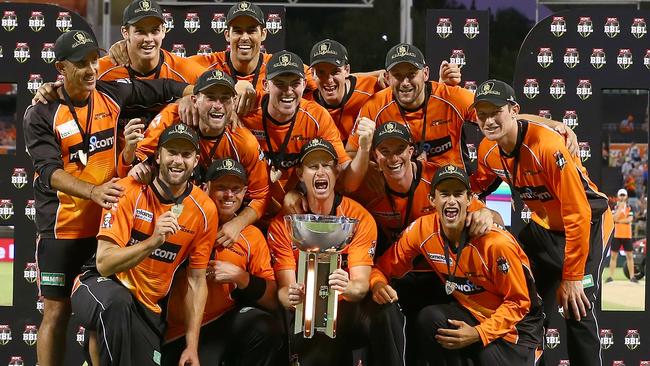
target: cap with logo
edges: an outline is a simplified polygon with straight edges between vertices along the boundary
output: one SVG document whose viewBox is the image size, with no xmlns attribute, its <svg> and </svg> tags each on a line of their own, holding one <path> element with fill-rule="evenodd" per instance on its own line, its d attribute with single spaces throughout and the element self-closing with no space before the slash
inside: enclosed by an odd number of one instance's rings
<svg viewBox="0 0 650 366">
<path fill-rule="evenodd" d="M 100 49 L 94 37 L 94 36 L 83 30 L 71 30 L 60 35 L 55 42 L 54 49 L 56 60 L 60 61 L 65 60 L 76 62 L 83 60 L 90 52 L 98 52 Z"/>
<path fill-rule="evenodd" d="M 425 59 L 422 53 L 418 48 L 414 46 L 409 44 L 402 43 L 393 47 L 388 51 L 385 62 L 385 69 L 390 70 L 394 66 L 400 63 L 406 62 L 413 65 L 419 69 L 422 69 L 426 64 Z"/>
<path fill-rule="evenodd" d="M 487 102 L 499 107 L 508 104 L 516 104 L 515 92 L 513 88 L 505 82 L 493 79 L 481 83 L 477 88 L 474 99 L 474 103 L 469 107 L 474 108 L 476 104 L 480 102 Z"/>
<path fill-rule="evenodd" d="M 337 66 L 345 66 L 348 62 L 348 56 L 347 49 L 341 44 L 334 40 L 326 39 L 315 44 L 312 48 L 310 54 L 310 66 L 320 63 L 329 63 Z"/>
<path fill-rule="evenodd" d="M 226 18 L 226 24 L 229 25 L 235 19 L 242 16 L 247 16 L 255 20 L 256 22 L 264 27 L 265 26 L 264 15 L 260 7 L 250 2 L 246 1 L 241 1 L 231 7 L 228 12 Z"/>
<path fill-rule="evenodd" d="M 387 122 L 377 127 L 374 133 L 372 145 L 373 149 L 383 142 L 389 139 L 398 139 L 403 141 L 411 145 L 411 137 L 409 129 L 404 125 L 400 123 L 396 122 Z"/>
<path fill-rule="evenodd" d="M 305 78 L 304 69 L 304 65 L 302 59 L 294 53 L 284 50 L 273 54 L 273 55 L 267 64 L 267 80 L 269 80 L 276 76 L 283 74 L 295 74 Z"/>
<path fill-rule="evenodd" d="M 168 127 L 163 131 L 159 139 L 158 146 L 159 148 L 163 146 L 170 141 L 178 139 L 183 139 L 189 141 L 194 147 L 198 152 L 199 148 L 199 139 L 198 135 L 194 129 L 184 124 L 180 123 Z"/>
<path fill-rule="evenodd" d="M 153 17 L 159 19 L 162 23 L 164 20 L 162 13 L 162 9 L 155 0 L 134 0 L 124 9 L 123 14 L 123 19 L 122 26 L 130 25 L 134 24 L 143 19 L 147 17 Z"/>
<path fill-rule="evenodd" d="M 200 75 L 195 84 L 193 90 L 193 92 L 195 95 L 204 90 L 210 87 L 217 85 L 222 85 L 227 87 L 234 94 L 236 94 L 235 87 L 235 82 L 231 76 L 227 74 L 220 70 L 209 70 Z"/>
<path fill-rule="evenodd" d="M 627 196 L 628 194 L 627 190 L 623 188 L 622 188 L 618 190 L 617 195 L 618 196 Z"/>
<path fill-rule="evenodd" d="M 339 161 L 338 160 L 338 156 L 334 147 L 330 142 L 321 138 L 314 138 L 309 141 L 302 146 L 300 153 L 300 163 L 311 153 L 317 151 L 323 151 L 331 155 L 335 162 Z"/>
<path fill-rule="evenodd" d="M 449 164 L 441 167 L 437 169 L 432 181 L 431 190 L 433 192 L 438 184 L 445 180 L 450 179 L 455 179 L 459 181 L 469 190 L 470 186 L 469 178 L 465 170 L 457 167 L 454 165 Z"/>
<path fill-rule="evenodd" d="M 213 181 L 225 176 L 230 175 L 240 178 L 244 183 L 247 183 L 247 174 L 245 169 L 243 165 L 239 162 L 230 158 L 224 159 L 218 159 L 214 160 L 207 170 L 206 177 L 206 181 Z"/>
</svg>

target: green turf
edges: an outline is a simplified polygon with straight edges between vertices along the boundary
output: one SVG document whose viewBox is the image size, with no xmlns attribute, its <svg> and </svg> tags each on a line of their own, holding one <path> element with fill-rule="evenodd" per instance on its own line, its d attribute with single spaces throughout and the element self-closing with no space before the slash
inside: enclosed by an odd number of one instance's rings
<svg viewBox="0 0 650 366">
<path fill-rule="evenodd" d="M 624 274 L 622 267 L 617 267 L 614 272 L 613 280 L 618 281 L 627 281 L 628 279 Z M 610 267 L 605 267 L 605 269 L 603 270 L 601 278 L 603 282 L 610 275 L 609 268 Z M 610 262 L 606 262 L 607 264 Z"/>
<path fill-rule="evenodd" d="M 0 262 L 0 306 L 13 306 L 13 262 Z"/>
</svg>

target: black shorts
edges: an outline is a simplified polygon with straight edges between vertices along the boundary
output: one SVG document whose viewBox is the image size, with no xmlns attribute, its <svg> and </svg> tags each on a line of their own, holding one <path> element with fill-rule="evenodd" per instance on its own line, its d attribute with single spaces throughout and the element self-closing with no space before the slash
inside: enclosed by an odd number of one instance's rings
<svg viewBox="0 0 650 366">
<path fill-rule="evenodd" d="M 611 245 L 611 251 L 614 252 L 619 252 L 622 247 L 625 252 L 630 252 L 633 250 L 632 239 L 630 238 L 614 238 Z"/>
<path fill-rule="evenodd" d="M 36 259 L 38 270 L 38 278 L 39 294 L 47 298 L 65 298 L 70 297 L 72 287 L 74 279 L 80 272 L 81 267 L 85 263 L 95 254 L 97 247 L 97 240 L 94 236 L 89 238 L 73 239 L 65 239 L 43 238 L 37 241 Z"/>
</svg>

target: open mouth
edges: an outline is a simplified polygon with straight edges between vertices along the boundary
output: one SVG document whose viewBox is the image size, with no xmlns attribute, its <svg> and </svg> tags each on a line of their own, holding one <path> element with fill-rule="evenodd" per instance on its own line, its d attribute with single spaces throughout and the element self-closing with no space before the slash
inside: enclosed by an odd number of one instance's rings
<svg viewBox="0 0 650 366">
<path fill-rule="evenodd" d="M 232 200 L 222 200 L 221 199 L 220 204 L 223 208 L 231 208 L 235 206 L 236 202 Z"/>
<path fill-rule="evenodd" d="M 173 177 L 177 177 L 182 176 L 185 170 L 183 168 L 171 167 L 170 166 L 169 171 L 171 176 Z"/>
<path fill-rule="evenodd" d="M 392 172 L 396 172 L 400 171 L 403 166 L 403 163 L 398 163 L 396 164 L 391 164 L 387 165 L 387 168 Z"/>
<path fill-rule="evenodd" d="M 336 92 L 338 88 L 339 87 L 335 84 L 331 84 L 333 85 L 325 85 L 323 86 L 323 90 L 330 94 Z"/>
<path fill-rule="evenodd" d="M 443 211 L 443 213 L 446 219 L 450 221 L 454 221 L 459 215 L 459 209 L 457 208 L 445 208 Z"/>
<path fill-rule="evenodd" d="M 208 115 L 209 115 L 210 118 L 217 119 L 223 119 L 225 115 L 225 113 L 221 112 L 214 111 L 210 111 Z"/>
<path fill-rule="evenodd" d="M 140 48 L 145 52 L 147 53 L 155 50 L 155 45 L 142 45 Z"/>
<path fill-rule="evenodd" d="M 327 190 L 329 186 L 329 182 L 327 179 L 321 178 L 317 178 L 314 182 L 314 188 L 315 188 L 317 192 L 322 192 L 327 191 Z"/>
<path fill-rule="evenodd" d="M 252 49 L 252 45 L 250 44 L 238 44 L 238 49 L 242 51 L 250 51 Z"/>
<path fill-rule="evenodd" d="M 280 102 L 284 104 L 287 104 L 292 105 L 296 98 L 292 96 L 293 97 L 282 97 L 280 100 Z"/>
</svg>

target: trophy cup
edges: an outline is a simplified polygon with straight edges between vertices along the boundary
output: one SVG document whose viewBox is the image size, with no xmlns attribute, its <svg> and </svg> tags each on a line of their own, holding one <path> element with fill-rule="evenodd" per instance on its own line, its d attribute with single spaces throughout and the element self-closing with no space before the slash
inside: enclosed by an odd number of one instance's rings
<svg viewBox="0 0 650 366">
<path fill-rule="evenodd" d="M 303 332 L 304 338 L 311 338 L 315 331 L 322 332 L 332 338 L 336 338 L 336 323 L 338 303 L 338 291 L 331 291 L 329 285 L 329 275 L 341 266 L 341 257 L 340 253 L 349 242 L 353 236 L 359 220 L 345 217 L 308 214 L 300 215 L 286 215 L 284 219 L 291 236 L 293 244 L 299 249 L 298 270 L 297 282 L 304 285 L 305 291 L 305 298 L 303 302 L 296 306 L 295 317 L 294 333 Z"/>
</svg>

